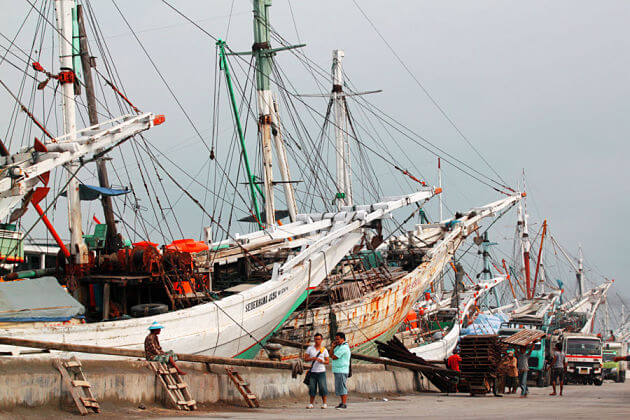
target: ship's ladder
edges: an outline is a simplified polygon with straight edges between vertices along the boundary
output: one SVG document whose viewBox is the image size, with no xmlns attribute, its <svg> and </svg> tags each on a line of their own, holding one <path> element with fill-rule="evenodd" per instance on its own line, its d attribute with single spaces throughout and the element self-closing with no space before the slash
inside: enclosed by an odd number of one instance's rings
<svg viewBox="0 0 630 420">
<path fill-rule="evenodd" d="M 229 367 L 225 367 L 226 372 L 228 376 L 236 386 L 238 390 L 249 407 L 252 408 L 259 407 L 259 402 L 257 397 L 251 390 L 248 383 L 242 378 L 238 372 Z"/>
<path fill-rule="evenodd" d="M 167 396 L 168 400 L 173 406 L 179 410 L 187 410 L 192 411 L 197 409 L 196 400 L 193 400 L 188 389 L 188 385 L 183 381 L 177 370 L 166 363 L 154 362 L 148 362 L 150 368 L 154 371 L 156 376 L 163 387 Z"/>
<path fill-rule="evenodd" d="M 91 390 L 91 385 L 87 380 L 82 370 L 81 362 L 74 356 L 69 360 L 54 359 L 54 365 L 59 371 L 61 375 L 63 383 L 65 383 L 81 415 L 86 415 L 92 412 L 99 413 L 100 409 L 99 405 L 94 396 Z"/>
</svg>

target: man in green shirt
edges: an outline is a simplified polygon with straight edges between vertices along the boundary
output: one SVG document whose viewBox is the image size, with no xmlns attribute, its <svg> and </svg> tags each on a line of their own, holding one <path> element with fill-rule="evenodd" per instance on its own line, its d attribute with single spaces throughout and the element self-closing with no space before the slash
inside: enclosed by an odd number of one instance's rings
<svg viewBox="0 0 630 420">
<path fill-rule="evenodd" d="M 333 344 L 333 354 L 331 355 L 332 363 L 332 371 L 334 376 L 335 388 L 335 394 L 341 398 L 341 403 L 335 408 L 340 409 L 347 409 L 347 394 L 348 392 L 346 383 L 350 370 L 350 364 L 351 352 L 349 346 L 345 340 L 345 334 L 342 332 L 337 332 Z"/>
</svg>

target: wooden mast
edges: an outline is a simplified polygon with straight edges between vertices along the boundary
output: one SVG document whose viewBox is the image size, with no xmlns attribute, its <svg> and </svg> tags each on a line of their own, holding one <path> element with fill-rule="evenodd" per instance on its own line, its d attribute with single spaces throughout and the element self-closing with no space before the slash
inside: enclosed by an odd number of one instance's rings
<svg viewBox="0 0 630 420">
<path fill-rule="evenodd" d="M 55 8 L 59 38 L 59 47 L 60 67 L 59 80 L 62 88 L 63 120 L 64 131 L 67 135 L 67 141 L 75 141 L 76 131 L 76 111 L 74 85 L 75 75 L 73 68 L 73 58 L 75 50 L 72 44 L 73 37 L 72 20 L 73 9 L 75 4 L 74 0 L 55 0 Z M 66 164 L 69 180 L 67 187 L 68 211 L 68 220 L 71 237 L 71 247 L 70 251 L 73 257 L 73 263 L 81 265 L 88 262 L 88 251 L 83 239 L 81 209 L 79 193 L 79 181 L 75 175 L 80 167 L 77 161 L 73 161 Z"/>
<path fill-rule="evenodd" d="M 274 138 L 281 176 L 290 217 L 292 222 L 296 220 L 297 210 L 284 144 L 281 134 L 276 105 L 270 86 L 270 78 L 273 62 L 273 56 L 277 50 L 271 49 L 269 32 L 270 28 L 268 13 L 272 0 L 253 0 L 253 7 L 254 20 L 253 24 L 254 32 L 254 43 L 252 47 L 252 53 L 256 60 L 256 76 L 257 90 L 258 122 L 262 145 L 263 171 L 263 177 L 265 200 L 265 221 L 268 226 L 275 225 L 275 208 L 273 186 L 272 141 L 272 134 Z"/>
<path fill-rule="evenodd" d="M 83 72 L 89 119 L 90 125 L 97 125 L 99 122 L 97 110 L 93 79 L 91 69 L 95 64 L 90 56 L 89 51 L 86 31 L 83 16 L 83 9 L 82 5 L 77 5 L 77 18 L 79 31 L 80 55 Z M 101 201 L 107 226 L 107 233 L 105 245 L 106 252 L 112 252 L 119 248 L 121 244 L 118 238 L 116 224 L 111 197 L 106 195 L 101 195 Z M 104 188 L 110 188 L 105 158 L 101 157 L 96 161 L 97 173 L 100 186 Z"/>
</svg>

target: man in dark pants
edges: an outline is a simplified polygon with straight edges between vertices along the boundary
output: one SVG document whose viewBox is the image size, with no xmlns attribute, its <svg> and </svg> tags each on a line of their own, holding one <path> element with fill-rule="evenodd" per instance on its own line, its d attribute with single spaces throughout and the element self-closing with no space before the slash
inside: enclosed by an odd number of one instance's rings
<svg viewBox="0 0 630 420">
<path fill-rule="evenodd" d="M 566 369 L 567 365 L 566 356 L 562 351 L 562 347 L 560 343 L 556 343 L 553 358 L 551 365 L 552 367 L 551 376 L 553 391 L 550 395 L 556 395 L 556 385 L 559 384 L 559 395 L 562 396 L 563 394 L 563 389 L 564 373 Z"/>
<path fill-rule="evenodd" d="M 534 342 L 529 347 L 529 351 L 526 346 L 520 346 L 517 355 L 517 365 L 519 377 L 519 383 L 521 390 L 521 398 L 526 398 L 528 394 L 527 379 L 529 369 L 528 360 L 532 352 L 534 347 Z"/>
</svg>

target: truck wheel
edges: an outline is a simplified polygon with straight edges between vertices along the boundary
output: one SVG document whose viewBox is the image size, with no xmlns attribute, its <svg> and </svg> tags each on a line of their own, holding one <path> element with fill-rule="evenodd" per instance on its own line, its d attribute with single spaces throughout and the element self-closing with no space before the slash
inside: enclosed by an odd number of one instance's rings
<svg viewBox="0 0 630 420">
<path fill-rule="evenodd" d="M 599 386 L 601 386 L 603 382 L 604 381 L 600 378 L 594 378 L 593 381 L 594 385 Z"/>
<path fill-rule="evenodd" d="M 625 377 L 626 372 L 625 371 L 621 371 L 619 376 L 620 378 L 620 382 L 623 383 L 625 382 Z"/>
</svg>

